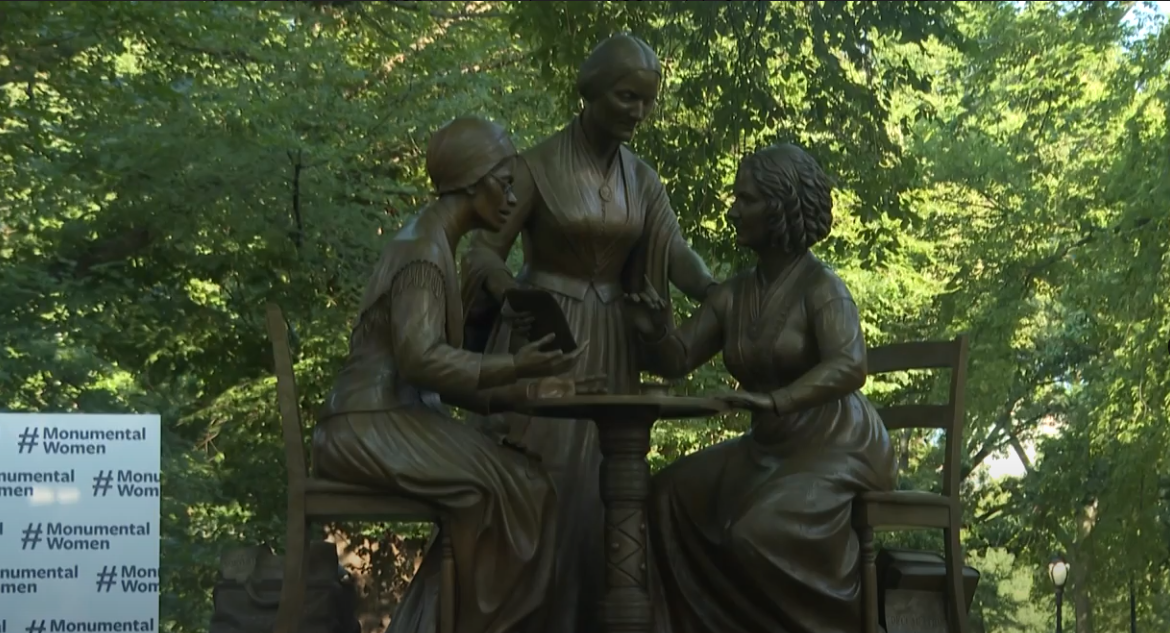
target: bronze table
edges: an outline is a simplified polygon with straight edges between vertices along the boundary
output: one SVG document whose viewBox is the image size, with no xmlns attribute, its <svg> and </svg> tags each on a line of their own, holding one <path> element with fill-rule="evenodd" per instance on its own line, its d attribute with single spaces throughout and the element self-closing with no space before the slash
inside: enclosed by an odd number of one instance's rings
<svg viewBox="0 0 1170 633">
<path fill-rule="evenodd" d="M 652 612 L 648 586 L 646 546 L 646 504 L 650 490 L 650 470 L 645 458 L 650 448 L 651 429 L 657 420 L 702 417 L 720 414 L 728 410 L 723 403 L 714 399 L 663 395 L 594 395 L 536 400 L 526 404 L 525 411 L 544 418 L 592 419 L 597 426 L 603 459 L 600 477 L 600 493 L 605 507 L 606 593 L 600 605 L 603 630 L 607 633 L 650 633 L 652 622 Z"/>
</svg>

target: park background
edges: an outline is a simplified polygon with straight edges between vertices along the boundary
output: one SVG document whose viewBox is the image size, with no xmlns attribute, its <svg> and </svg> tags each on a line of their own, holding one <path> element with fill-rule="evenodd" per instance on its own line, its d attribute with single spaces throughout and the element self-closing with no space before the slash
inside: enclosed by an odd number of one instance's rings
<svg viewBox="0 0 1170 633">
<path fill-rule="evenodd" d="M 836 230 L 816 252 L 839 270 L 857 298 L 870 345 L 969 333 L 972 343 L 963 487 L 967 560 L 983 573 L 974 618 L 988 633 L 1039 633 L 1052 630 L 1052 588 L 1045 568 L 1057 551 L 1073 564 L 1065 595 L 1066 631 L 1170 631 L 1170 315 L 1170 43 L 1166 2 L 4 2 L 0 16 L 0 409 L 17 412 L 160 412 L 164 428 L 162 631 L 205 631 L 219 554 L 235 546 L 282 540 L 285 478 L 263 305 L 278 300 L 292 323 L 303 410 L 312 412 L 342 360 L 360 289 L 384 238 L 428 199 L 422 156 L 430 130 L 469 112 L 498 119 L 524 148 L 562 126 L 580 108 L 572 81 L 590 47 L 614 31 L 629 30 L 651 42 L 665 63 L 665 84 L 657 112 L 631 144 L 661 174 L 686 234 L 720 278 L 745 264 L 722 218 L 738 157 L 766 143 L 788 139 L 808 148 L 838 182 Z M 421 526 L 337 526 L 331 532 L 362 585 L 367 626 L 389 614 L 415 564 L 426 532 Z M 743 430 L 743 418 L 659 425 L 655 435 L 654 466 Z M 903 488 L 938 489 L 941 449 L 932 433 L 898 432 L 895 438 Z M 925 375 L 867 386 L 877 400 L 941 398 L 943 383 Z M 728 386 L 718 361 L 692 375 L 678 390 L 697 394 Z M 942 550 L 937 534 L 893 535 L 886 542 Z"/>
</svg>

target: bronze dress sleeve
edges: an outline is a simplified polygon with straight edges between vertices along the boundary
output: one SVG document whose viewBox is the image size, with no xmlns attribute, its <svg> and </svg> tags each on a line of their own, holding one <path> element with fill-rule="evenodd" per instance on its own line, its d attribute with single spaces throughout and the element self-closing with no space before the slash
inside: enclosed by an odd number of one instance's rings
<svg viewBox="0 0 1170 633">
<path fill-rule="evenodd" d="M 392 376 L 383 387 L 397 400 L 381 410 L 351 411 L 324 420 L 314 431 L 313 460 L 322 477 L 377 489 L 386 495 L 424 501 L 440 512 L 455 562 L 457 623 L 468 630 L 496 633 L 514 632 L 544 603 L 555 567 L 557 521 L 555 488 L 545 472 L 520 452 L 502 448 L 484 433 L 452 418 L 431 396 L 437 394 L 460 405 L 485 408 L 493 396 L 518 385 L 509 355 L 482 356 L 455 348 L 448 341 L 445 276 L 434 262 L 415 260 L 394 272 L 373 308 L 387 317 L 373 320 L 379 330 L 365 342 L 390 348 L 389 361 L 365 368 Z M 439 631 L 438 591 L 442 565 L 440 548 L 430 548 L 396 609 L 390 631 Z M 486 390 L 478 388 L 490 385 L 506 385 Z"/>
<path fill-rule="evenodd" d="M 683 377 L 711 359 L 722 349 L 724 341 L 719 307 L 726 298 L 724 293 L 714 290 L 709 293 L 697 312 L 681 324 L 679 328 L 666 331 L 662 337 L 655 341 L 642 341 L 643 351 L 643 364 L 647 370 L 662 377 L 670 379 Z"/>
<path fill-rule="evenodd" d="M 649 528 L 659 580 L 655 620 L 666 624 L 663 629 L 746 633 L 754 631 L 844 633 L 861 630 L 858 539 L 851 523 L 852 502 L 858 493 L 892 489 L 896 473 L 892 447 L 877 410 L 858 390 L 865 377 L 865 350 L 857 310 L 842 280 L 812 257 L 791 263 L 791 285 L 768 285 L 755 274 L 742 275 L 711 293 L 718 296 L 726 286 L 733 300 L 722 313 L 724 365 L 745 390 L 770 394 L 777 410 L 753 410 L 750 431 L 682 457 L 655 474 Z"/>
<path fill-rule="evenodd" d="M 687 242 L 680 231 L 674 236 L 669 249 L 669 264 L 668 269 L 670 281 L 686 295 L 693 300 L 702 301 L 706 299 L 709 293 L 718 283 L 712 276 L 704 261 Z"/>
<path fill-rule="evenodd" d="M 848 297 L 839 297 L 818 308 L 810 319 L 820 361 L 788 385 L 771 392 L 775 412 L 782 415 L 820 405 L 846 396 L 861 389 L 866 382 L 866 348 L 860 328 L 860 320 L 856 304 Z"/>
<path fill-rule="evenodd" d="M 447 402 L 482 413 L 488 413 L 493 397 L 498 402 L 504 391 L 517 383 L 513 357 L 507 354 L 493 354 L 481 355 L 448 345 L 444 325 L 436 316 L 445 315 L 444 279 L 438 267 L 429 262 L 420 261 L 406 265 L 396 276 L 391 285 L 391 339 L 403 378 L 419 388 L 437 393 Z"/>
</svg>

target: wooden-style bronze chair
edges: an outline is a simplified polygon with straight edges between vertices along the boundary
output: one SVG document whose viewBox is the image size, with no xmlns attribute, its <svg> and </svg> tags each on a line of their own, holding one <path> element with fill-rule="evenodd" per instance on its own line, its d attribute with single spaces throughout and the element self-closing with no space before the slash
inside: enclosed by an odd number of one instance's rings
<svg viewBox="0 0 1170 633">
<path fill-rule="evenodd" d="M 300 416 L 286 322 L 279 305 L 267 304 L 267 330 L 273 346 L 278 400 L 286 454 L 288 481 L 287 532 L 282 590 L 275 626 L 275 633 L 296 633 L 300 627 L 306 593 L 306 559 L 308 551 L 308 529 L 311 522 L 348 519 L 372 522 L 429 522 L 438 526 L 442 560 L 439 626 L 440 633 L 454 633 L 456 588 L 454 558 L 449 533 L 443 528 L 441 512 L 424 501 L 389 495 L 379 490 L 311 477 L 307 467 L 303 428 Z"/>
<path fill-rule="evenodd" d="M 951 369 L 949 402 L 944 405 L 901 405 L 878 409 L 888 430 L 919 428 L 943 429 L 945 441 L 942 494 L 916 491 L 873 492 L 860 495 L 853 505 L 853 522 L 861 538 L 864 633 L 879 633 L 879 603 L 877 569 L 873 535 L 875 530 L 942 529 L 945 537 L 945 593 L 948 630 L 952 633 L 967 633 L 969 626 L 963 577 L 964 561 L 960 543 L 962 508 L 959 493 L 963 450 L 964 398 L 968 351 L 968 341 L 965 335 L 950 341 L 902 343 L 870 349 L 868 353 L 868 371 L 870 375 L 901 371 L 931 369 Z"/>
</svg>

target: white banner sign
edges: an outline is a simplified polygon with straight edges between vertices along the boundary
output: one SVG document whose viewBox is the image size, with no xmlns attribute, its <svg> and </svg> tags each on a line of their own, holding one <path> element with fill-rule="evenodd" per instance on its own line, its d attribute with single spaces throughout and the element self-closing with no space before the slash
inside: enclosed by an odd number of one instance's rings
<svg viewBox="0 0 1170 633">
<path fill-rule="evenodd" d="M 158 415 L 0 414 L 0 633 L 158 632 L 160 482 L 160 423 Z"/>
</svg>

